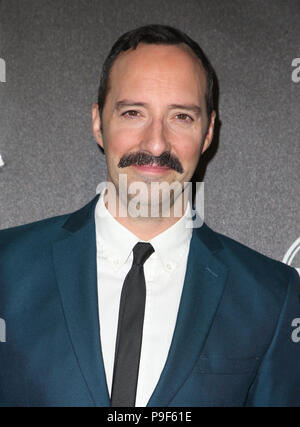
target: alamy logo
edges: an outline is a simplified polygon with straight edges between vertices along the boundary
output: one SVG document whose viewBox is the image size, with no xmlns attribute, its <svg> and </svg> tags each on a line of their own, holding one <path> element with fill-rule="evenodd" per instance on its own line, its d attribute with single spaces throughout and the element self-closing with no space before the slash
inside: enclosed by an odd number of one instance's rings
<svg viewBox="0 0 300 427">
<path fill-rule="evenodd" d="M 2 58 L 0 58 L 0 81 L 1 83 L 5 83 L 6 81 L 6 64 L 4 59 Z"/>
<path fill-rule="evenodd" d="M 284 256 L 282 261 L 288 265 L 292 266 L 293 263 L 295 266 L 295 258 L 298 253 L 300 254 L 300 237 L 296 239 L 287 251 Z M 300 341 L 300 318 L 296 318 L 294 319 L 293 319 L 291 324 L 292 328 L 294 328 L 291 335 L 291 338 L 294 343 L 299 343 Z M 300 265 L 299 260 L 298 258 L 297 263 L 298 267 L 295 267 L 299 274 L 300 276 Z"/>
<path fill-rule="evenodd" d="M 291 78 L 294 83 L 299 83 L 300 81 L 300 58 L 294 58 L 292 62 L 291 66 L 295 68 L 292 73 Z"/>
<path fill-rule="evenodd" d="M 298 253 L 300 254 L 300 236 L 299 238 L 295 240 L 288 250 L 286 252 L 283 258 L 282 262 L 288 265 L 292 266 L 293 263 L 295 266 L 295 258 Z M 299 266 L 295 267 L 299 274 L 300 276 L 300 263 L 298 263 L 298 265 Z M 299 262 L 299 256 L 297 261 Z"/>
<path fill-rule="evenodd" d="M 2 342 L 6 342 L 6 324 L 4 319 L 0 318 L 0 343 Z"/>
<path fill-rule="evenodd" d="M 135 218 L 139 217 L 143 218 L 172 217 L 176 217 L 180 218 L 188 203 L 190 208 L 186 210 L 186 228 L 198 228 L 202 226 L 204 219 L 204 182 L 196 182 L 194 189 L 194 199 L 193 196 L 193 188 L 191 182 L 184 182 L 174 181 L 171 183 L 164 181 L 147 183 L 143 181 L 135 181 L 128 184 L 127 178 L 127 174 L 120 174 L 118 184 L 118 193 L 114 183 L 110 182 L 103 182 L 99 183 L 96 189 L 97 194 L 107 191 L 105 196 L 106 200 L 106 204 L 113 216 L 125 217 L 129 216 Z"/>
<path fill-rule="evenodd" d="M 295 328 L 292 333 L 291 337 L 293 342 L 297 343 L 300 342 L 300 318 L 297 318 L 293 319 L 291 326 Z"/>
</svg>

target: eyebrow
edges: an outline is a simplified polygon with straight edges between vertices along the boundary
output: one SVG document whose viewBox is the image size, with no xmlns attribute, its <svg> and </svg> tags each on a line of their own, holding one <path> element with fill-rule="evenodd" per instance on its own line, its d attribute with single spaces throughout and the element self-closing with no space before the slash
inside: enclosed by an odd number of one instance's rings
<svg viewBox="0 0 300 427">
<path fill-rule="evenodd" d="M 199 105 L 193 104 L 172 104 L 168 105 L 169 110 L 174 109 L 179 109 L 187 111 L 191 111 L 195 113 L 198 116 L 202 114 L 202 109 Z M 125 100 L 121 100 L 116 103 L 116 109 L 119 110 L 123 107 L 135 107 L 133 106 L 145 107 L 145 108 L 149 106 L 149 104 L 142 102 L 136 102 L 138 101 L 123 99 Z"/>
<path fill-rule="evenodd" d="M 172 104 L 168 106 L 170 110 L 171 109 L 178 109 L 182 110 L 191 111 L 195 113 L 197 115 L 201 115 L 202 111 L 201 107 L 199 105 L 193 104 Z"/>
</svg>

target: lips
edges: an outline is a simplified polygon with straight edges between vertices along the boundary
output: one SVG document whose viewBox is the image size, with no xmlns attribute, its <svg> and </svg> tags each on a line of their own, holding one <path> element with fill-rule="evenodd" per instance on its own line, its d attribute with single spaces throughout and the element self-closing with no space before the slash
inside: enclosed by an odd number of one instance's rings
<svg viewBox="0 0 300 427">
<path fill-rule="evenodd" d="M 153 164 L 149 164 L 147 165 L 134 165 L 134 167 L 140 171 L 144 172 L 153 173 L 162 173 L 166 172 L 170 170 L 170 168 L 166 166 L 160 166 Z"/>
</svg>

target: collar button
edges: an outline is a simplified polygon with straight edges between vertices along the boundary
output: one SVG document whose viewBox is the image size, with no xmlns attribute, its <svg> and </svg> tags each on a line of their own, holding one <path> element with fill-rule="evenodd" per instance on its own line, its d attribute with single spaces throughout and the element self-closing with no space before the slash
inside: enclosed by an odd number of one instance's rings
<svg viewBox="0 0 300 427">
<path fill-rule="evenodd" d="M 172 271 L 173 270 L 173 266 L 169 261 L 166 265 L 166 269 L 169 271 Z"/>
</svg>

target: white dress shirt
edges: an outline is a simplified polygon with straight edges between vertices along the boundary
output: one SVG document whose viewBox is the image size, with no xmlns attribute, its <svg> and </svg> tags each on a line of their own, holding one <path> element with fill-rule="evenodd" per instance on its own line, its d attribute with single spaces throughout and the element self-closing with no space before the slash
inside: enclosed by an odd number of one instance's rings
<svg viewBox="0 0 300 427">
<path fill-rule="evenodd" d="M 147 260 L 144 265 L 144 269 L 146 288 L 146 300 L 141 352 L 136 399 L 136 406 L 146 406 L 156 386 L 166 361 L 173 335 L 184 281 L 192 229 L 185 226 L 190 210 L 189 204 L 184 216 L 166 230 L 149 241 L 152 245 L 155 251 Z M 110 214 L 105 205 L 102 191 L 95 209 L 95 216 L 97 251 L 98 302 L 101 345 L 108 389 L 111 395 L 116 340 L 121 292 L 124 280 L 132 265 L 133 257 L 132 250 L 136 243 L 142 240 L 122 225 Z"/>
</svg>

